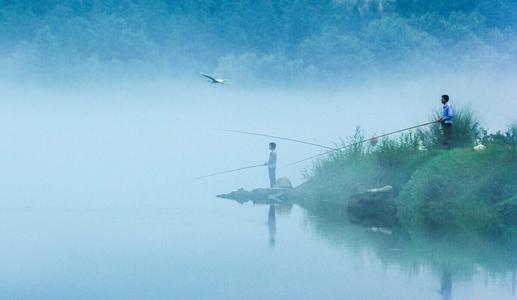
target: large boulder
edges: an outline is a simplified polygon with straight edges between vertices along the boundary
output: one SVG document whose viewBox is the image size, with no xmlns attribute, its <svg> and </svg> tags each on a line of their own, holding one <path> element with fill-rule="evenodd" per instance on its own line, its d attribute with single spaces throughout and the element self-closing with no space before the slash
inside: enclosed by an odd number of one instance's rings
<svg viewBox="0 0 517 300">
<path fill-rule="evenodd" d="M 381 188 L 373 189 L 351 196 L 347 208 L 347 213 L 351 222 L 367 226 L 386 227 L 393 227 L 397 222 L 397 209 L 394 192 L 392 186 L 386 186 Z"/>
<path fill-rule="evenodd" d="M 275 185 L 275 188 L 293 188 L 293 186 L 289 178 L 285 177 L 280 177 L 282 178 L 278 178 Z"/>
</svg>

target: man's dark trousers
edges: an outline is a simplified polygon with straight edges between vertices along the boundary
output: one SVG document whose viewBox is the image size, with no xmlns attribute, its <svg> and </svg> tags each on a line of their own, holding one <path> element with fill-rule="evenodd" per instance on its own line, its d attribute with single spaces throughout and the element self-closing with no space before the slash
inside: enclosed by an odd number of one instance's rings
<svg viewBox="0 0 517 300">
<path fill-rule="evenodd" d="M 451 148 L 452 132 L 453 128 L 452 130 L 453 124 L 451 123 L 442 123 L 443 135 L 443 146 L 446 148 Z"/>
</svg>

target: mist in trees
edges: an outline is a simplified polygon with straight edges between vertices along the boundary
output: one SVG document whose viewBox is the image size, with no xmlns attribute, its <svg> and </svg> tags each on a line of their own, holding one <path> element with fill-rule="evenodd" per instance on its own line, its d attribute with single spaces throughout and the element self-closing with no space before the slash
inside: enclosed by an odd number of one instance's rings
<svg viewBox="0 0 517 300">
<path fill-rule="evenodd" d="M 424 73 L 467 69 L 504 71 L 514 65 L 517 59 L 517 0 L 435 1 L 413 0 L 255 1 L 212 0 L 208 1 L 77 0 L 29 1 L 0 0 L 0 65 L 4 77 L 23 76 L 52 76 L 73 77 L 139 73 L 162 75 L 194 74 L 200 71 L 211 72 L 242 81 L 271 83 L 276 82 L 298 82 L 306 80 L 337 78 L 352 80 L 366 77 L 393 74 Z"/>
</svg>

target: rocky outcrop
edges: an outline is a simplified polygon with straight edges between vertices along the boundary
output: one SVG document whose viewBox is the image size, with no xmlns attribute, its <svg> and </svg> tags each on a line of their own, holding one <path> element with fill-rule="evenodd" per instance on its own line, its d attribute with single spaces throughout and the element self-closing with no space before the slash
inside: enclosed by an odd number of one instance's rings
<svg viewBox="0 0 517 300">
<path fill-rule="evenodd" d="M 223 194 L 217 195 L 217 197 L 236 201 L 240 203 L 244 203 L 250 201 L 256 204 L 282 204 L 291 203 L 288 199 L 288 193 L 293 189 L 273 188 L 259 188 L 249 191 L 245 190 L 241 188 L 241 189 L 231 192 L 227 194 Z"/>
<path fill-rule="evenodd" d="M 249 191 L 242 189 L 242 188 L 227 194 L 223 194 L 217 195 L 217 197 L 236 201 L 240 203 L 244 203 L 250 201 L 256 204 L 287 204 L 292 202 L 289 199 L 289 195 L 293 193 L 294 191 L 291 181 L 286 177 L 280 177 L 276 183 L 275 188 L 259 188 Z"/>
<path fill-rule="evenodd" d="M 351 222 L 365 226 L 388 227 L 393 227 L 397 222 L 397 209 L 394 192 L 392 186 L 386 186 L 381 188 L 368 190 L 368 191 L 351 196 L 347 208 L 347 213 Z"/>
<path fill-rule="evenodd" d="M 351 196 L 346 209 L 349 219 L 353 223 L 359 224 L 374 228 L 390 228 L 397 224 L 397 209 L 394 192 L 392 186 L 384 186 Z M 217 197 L 236 201 L 240 203 L 251 202 L 255 204 L 275 205 L 282 204 L 282 205 L 296 203 L 303 205 L 304 194 L 302 187 L 293 188 L 291 183 L 288 178 L 280 178 L 275 188 L 259 188 L 248 191 L 242 188 L 226 194 L 217 195 Z"/>
</svg>

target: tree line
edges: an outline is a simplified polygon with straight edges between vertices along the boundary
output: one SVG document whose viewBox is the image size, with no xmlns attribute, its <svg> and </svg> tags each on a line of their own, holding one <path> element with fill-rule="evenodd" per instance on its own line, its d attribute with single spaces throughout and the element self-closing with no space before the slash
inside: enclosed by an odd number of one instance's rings
<svg viewBox="0 0 517 300">
<path fill-rule="evenodd" d="M 273 78 L 323 77 L 334 76 L 350 77 L 369 72 L 383 72 L 421 66 L 425 68 L 485 63 L 507 65 L 517 58 L 517 0 L 432 0 L 282 0 L 246 1 L 212 0 L 199 1 L 181 0 L 172 1 L 162 0 L 42 0 L 30 1 L 0 0 L 0 41 L 1 65 L 31 70 L 93 70 L 100 65 L 114 68 L 132 65 L 170 72 L 196 69 L 238 76 L 267 74 Z"/>
</svg>

